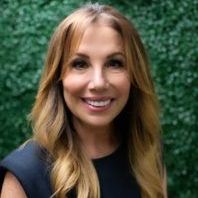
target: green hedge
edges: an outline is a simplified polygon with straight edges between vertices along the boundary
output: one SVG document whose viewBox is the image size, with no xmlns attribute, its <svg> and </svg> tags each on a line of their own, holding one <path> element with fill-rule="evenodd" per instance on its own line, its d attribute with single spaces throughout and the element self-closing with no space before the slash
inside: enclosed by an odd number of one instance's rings
<svg viewBox="0 0 198 198">
<path fill-rule="evenodd" d="M 154 79 L 161 104 L 162 114 L 161 118 L 164 135 L 164 142 L 165 160 L 168 171 L 168 179 L 169 193 L 170 197 L 185 198 L 195 198 L 198 194 L 198 166 L 196 165 L 198 158 L 197 140 L 198 142 L 197 127 L 198 91 L 197 85 L 198 79 L 197 66 L 198 52 L 197 43 L 198 15 L 197 11 L 198 3 L 196 0 L 141 0 L 137 1 L 133 0 L 119 0 L 115 1 L 111 0 L 107 1 L 103 0 L 101 3 L 109 4 L 115 6 L 122 12 L 126 14 L 128 18 L 132 18 L 141 35 L 150 56 L 150 60 Z M 1 64 L 0 73 L 0 87 L 1 91 L 0 104 L 0 158 L 4 157 L 6 154 L 16 147 L 31 135 L 31 130 L 26 121 L 26 117 L 32 106 L 37 88 L 39 79 L 42 69 L 48 41 L 55 27 L 60 21 L 65 16 L 78 6 L 87 1 L 51 0 L 1 0 L 0 35 L 0 60 Z"/>
</svg>

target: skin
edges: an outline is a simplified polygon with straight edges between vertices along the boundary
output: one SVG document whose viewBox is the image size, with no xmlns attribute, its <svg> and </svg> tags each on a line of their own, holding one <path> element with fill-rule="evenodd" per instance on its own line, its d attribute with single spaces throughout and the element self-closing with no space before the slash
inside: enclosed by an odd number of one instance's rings
<svg viewBox="0 0 198 198">
<path fill-rule="evenodd" d="M 63 85 L 65 102 L 73 115 L 73 122 L 75 127 L 90 158 L 97 158 L 108 154 L 115 150 L 119 143 L 115 136 L 112 122 L 116 116 L 120 113 L 126 104 L 129 96 L 130 88 L 130 82 L 125 63 L 125 56 L 123 53 L 123 42 L 119 33 L 110 27 L 98 23 L 92 25 L 85 31 L 78 49 L 68 62 L 66 63 L 67 70 L 62 81 Z M 97 106 L 99 102 L 102 103 L 101 101 L 108 103 L 107 105 Z"/>
<path fill-rule="evenodd" d="M 73 115 L 73 119 L 74 125 L 78 132 L 86 148 L 88 155 L 92 158 L 97 158 L 109 154 L 115 150 L 118 145 L 118 142 L 113 132 L 114 132 L 112 124 L 113 119 L 118 115 L 125 105 L 128 98 L 130 87 L 130 83 L 128 75 L 125 68 L 125 58 L 123 52 L 123 44 L 120 35 L 114 30 L 106 26 L 99 26 L 96 24 L 87 29 L 83 37 L 78 50 L 67 64 L 70 64 L 70 68 L 66 73 L 63 80 L 64 94 L 65 101 Z M 11 173 L 7 171 L 2 188 L 1 198 L 27 198 L 22 186 L 15 176 Z M 94 107 L 83 102 L 81 98 L 104 101 L 111 100 L 110 104 L 104 107 Z M 85 64 L 73 63 L 78 58 L 83 59 Z"/>
<path fill-rule="evenodd" d="M 4 182 L 2 188 L 1 194 L 1 198 L 27 198 L 27 197 L 23 189 L 23 188 L 17 179 L 12 173 L 8 172 L 7 172 L 5 176 Z"/>
<path fill-rule="evenodd" d="M 117 147 L 119 143 L 114 134 L 112 123 L 113 119 L 120 113 L 127 101 L 130 87 L 129 77 L 124 67 L 122 68 L 116 67 L 120 65 L 114 61 L 109 61 L 113 58 L 116 58 L 125 62 L 124 55 L 121 55 L 123 51 L 122 41 L 118 33 L 112 29 L 106 26 L 101 26 L 97 25 L 88 28 L 83 37 L 78 50 L 72 59 L 67 63 L 72 65 L 65 75 L 63 80 L 64 94 L 65 101 L 73 115 L 73 120 L 75 127 L 85 146 L 88 155 L 92 158 L 98 158 L 110 154 Z M 3 184 L 0 198 L 27 198 L 22 186 L 15 176 L 11 173 L 7 171 Z M 93 108 L 86 105 L 80 98 L 84 98 L 91 97 L 95 99 L 105 100 L 109 98 L 113 98 L 113 101 L 109 108 Z M 88 63 L 87 67 L 82 66 L 85 64 L 73 64 L 76 59 L 79 56 Z M 164 197 L 167 198 L 167 191 L 166 170 L 163 185 L 164 193 Z M 110 65 L 114 65 L 114 67 L 109 67 Z M 111 54 L 115 55 L 108 57 Z M 77 70 L 76 66 L 80 67 Z"/>
</svg>

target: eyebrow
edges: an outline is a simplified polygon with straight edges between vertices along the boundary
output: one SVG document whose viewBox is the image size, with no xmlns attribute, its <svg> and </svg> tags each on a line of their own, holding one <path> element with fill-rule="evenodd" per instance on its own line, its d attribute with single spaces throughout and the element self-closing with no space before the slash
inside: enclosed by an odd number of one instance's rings
<svg viewBox="0 0 198 198">
<path fill-rule="evenodd" d="M 119 56 L 117 55 L 124 57 L 125 59 L 125 55 L 121 52 L 114 52 L 110 54 L 107 56 L 107 60 L 108 59 L 114 56 Z M 87 54 L 79 52 L 78 52 L 73 56 L 79 56 L 84 58 L 89 59 L 89 56 Z"/>
</svg>

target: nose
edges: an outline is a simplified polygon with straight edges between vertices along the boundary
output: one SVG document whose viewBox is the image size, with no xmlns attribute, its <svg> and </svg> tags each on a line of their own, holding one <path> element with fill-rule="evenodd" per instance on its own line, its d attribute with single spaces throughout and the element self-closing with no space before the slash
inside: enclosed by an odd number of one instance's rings
<svg viewBox="0 0 198 198">
<path fill-rule="evenodd" d="M 91 73 L 89 85 L 89 89 L 94 90 L 104 90 L 108 88 L 109 86 L 109 84 L 106 73 L 104 72 L 106 71 L 102 71 L 104 70 L 100 67 L 101 68 L 97 68 L 93 69 L 92 73 Z"/>
</svg>

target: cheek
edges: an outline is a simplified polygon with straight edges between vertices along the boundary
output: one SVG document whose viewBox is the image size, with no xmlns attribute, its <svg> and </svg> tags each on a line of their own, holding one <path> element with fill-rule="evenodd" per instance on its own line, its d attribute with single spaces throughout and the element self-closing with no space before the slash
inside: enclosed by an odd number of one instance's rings
<svg viewBox="0 0 198 198">
<path fill-rule="evenodd" d="M 120 75 L 118 75 L 113 78 L 112 79 L 112 84 L 114 84 L 114 85 L 117 90 L 121 95 L 121 96 L 126 97 L 128 97 L 130 90 L 131 83 L 129 79 L 128 75 L 124 74 Z"/>
<path fill-rule="evenodd" d="M 63 89 L 64 95 L 66 94 L 71 95 L 75 95 L 82 89 L 83 83 L 82 84 L 83 80 L 81 78 L 74 76 L 69 75 L 62 80 L 63 85 Z"/>
<path fill-rule="evenodd" d="M 123 104 L 124 102 L 124 107 L 127 102 L 129 98 L 130 90 L 130 82 L 126 81 L 128 82 L 125 81 L 123 84 L 123 85 L 120 89 L 120 96 L 122 99 Z"/>
<path fill-rule="evenodd" d="M 67 106 L 70 110 L 72 112 L 73 112 L 73 108 L 76 104 L 76 98 L 77 98 L 79 94 L 79 90 L 76 82 L 71 78 L 67 78 L 66 80 L 66 78 L 62 80 L 63 88 L 63 92 L 64 100 Z"/>
<path fill-rule="evenodd" d="M 66 81 L 63 81 L 63 88 L 64 96 L 67 95 L 74 95 L 77 91 L 78 90 L 75 84 L 76 83 L 73 83 L 70 81 L 67 82 L 68 81 L 64 82 Z"/>
</svg>

